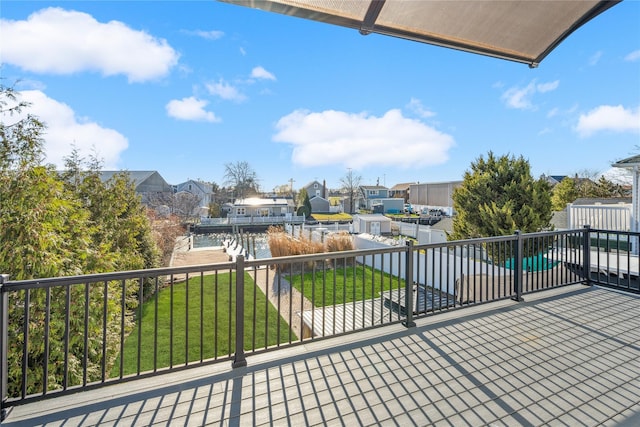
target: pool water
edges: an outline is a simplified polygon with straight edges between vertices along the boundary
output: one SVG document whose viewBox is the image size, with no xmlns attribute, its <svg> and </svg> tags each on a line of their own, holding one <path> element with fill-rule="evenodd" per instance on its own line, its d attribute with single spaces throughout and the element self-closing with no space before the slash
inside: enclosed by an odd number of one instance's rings
<svg viewBox="0 0 640 427">
<path fill-rule="evenodd" d="M 245 249 L 251 258 L 257 259 L 272 258 L 268 244 L 268 238 L 266 234 L 262 233 L 263 234 L 252 234 L 243 236 L 243 243 L 240 243 L 240 246 L 245 245 Z M 232 242 L 231 247 L 236 249 L 236 244 L 234 240 L 241 237 L 237 235 L 216 233 L 210 234 L 193 235 L 193 248 L 219 247 L 226 246 L 225 242 Z"/>
</svg>

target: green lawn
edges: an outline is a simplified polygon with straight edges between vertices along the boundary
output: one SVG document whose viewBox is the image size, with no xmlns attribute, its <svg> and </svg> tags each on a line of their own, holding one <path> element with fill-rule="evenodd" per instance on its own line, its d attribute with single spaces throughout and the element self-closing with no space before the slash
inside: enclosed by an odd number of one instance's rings
<svg viewBox="0 0 640 427">
<path fill-rule="evenodd" d="M 218 357 L 226 357 L 235 351 L 235 273 L 220 273 L 216 275 L 206 275 L 202 281 L 199 277 L 191 278 L 188 284 L 180 283 L 163 290 L 142 305 L 142 316 L 124 343 L 124 362 L 123 375 L 153 370 L 155 356 L 157 369 L 174 365 L 182 365 L 187 360 L 191 362 Z M 245 272 L 245 328 L 244 337 L 246 350 L 274 345 L 278 342 L 278 322 L 281 328 L 280 343 L 298 340 L 284 320 L 279 318 L 277 311 L 267 300 L 261 290 L 255 286 L 251 277 Z M 110 373 L 113 378 L 119 376 L 120 361 L 119 357 Z M 154 332 L 156 328 L 156 298 L 157 302 L 157 339 Z M 157 355 L 154 356 L 154 342 L 157 342 Z M 138 348 L 140 348 L 140 366 L 138 370 Z M 254 319 L 255 310 L 255 336 L 253 332 Z M 142 329 L 139 335 L 140 324 Z"/>
<path fill-rule="evenodd" d="M 385 290 L 396 289 L 404 284 L 401 279 L 366 266 L 358 265 L 353 267 L 319 270 L 315 272 L 309 272 L 302 275 L 298 274 L 290 276 L 284 272 L 284 277 L 291 282 L 292 286 L 304 294 L 306 298 L 313 302 L 315 307 L 320 307 L 341 304 L 346 302 L 359 301 L 379 297 L 381 292 Z"/>
<path fill-rule="evenodd" d="M 334 213 L 328 214 L 312 213 L 312 218 L 318 221 L 350 221 L 354 218 L 352 216 L 346 213 Z"/>
</svg>

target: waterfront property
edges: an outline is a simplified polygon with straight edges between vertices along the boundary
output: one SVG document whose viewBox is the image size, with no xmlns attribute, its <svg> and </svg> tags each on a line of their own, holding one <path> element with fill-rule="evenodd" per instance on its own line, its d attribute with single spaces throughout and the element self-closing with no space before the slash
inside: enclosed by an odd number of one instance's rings
<svg viewBox="0 0 640 427">
<path fill-rule="evenodd" d="M 638 337 L 640 310 L 637 258 L 626 245 L 608 246 L 605 242 L 635 242 L 639 233 L 582 229 L 459 241 L 255 260 L 238 259 L 228 263 L 15 282 L 3 277 L 0 351 L 5 425 L 67 424 L 72 425 L 120 424 L 243 425 L 399 424 L 404 425 L 529 425 L 554 424 L 607 425 L 625 421 L 632 424 L 640 419 L 640 373 Z M 144 299 L 147 313 L 168 300 L 168 343 L 159 341 L 156 322 L 128 299 L 109 299 L 113 291 Z M 116 325 L 132 318 L 146 320 L 145 341 L 140 339 L 126 357 L 123 350 L 131 336 L 124 328 L 114 335 L 107 325 L 111 312 L 121 313 Z M 311 272 L 315 282 L 311 291 L 297 290 L 289 284 Z M 537 253 L 548 261 L 548 268 L 528 269 L 524 261 Z M 128 356 L 133 373 L 119 371 L 108 348 L 115 348 L 118 362 Z M 210 342 L 225 343 L 225 354 L 203 357 Z M 188 299 L 177 298 L 177 286 L 183 278 L 190 282 Z M 222 316 L 229 321 L 223 331 L 212 326 Z M 338 284 L 347 280 L 353 283 L 348 295 L 335 296 L 348 291 Z M 255 304 L 270 306 L 256 320 Z M 178 331 L 176 315 L 188 326 Z M 150 365 L 142 369 L 139 361 L 143 354 Z M 165 362 L 151 355 L 162 353 L 169 355 Z M 381 290 L 366 293 L 363 284 Z M 270 345 L 259 336 L 274 336 Z M 229 298 L 221 299 L 222 286 Z M 8 324 L 9 306 L 14 311 Z"/>
</svg>

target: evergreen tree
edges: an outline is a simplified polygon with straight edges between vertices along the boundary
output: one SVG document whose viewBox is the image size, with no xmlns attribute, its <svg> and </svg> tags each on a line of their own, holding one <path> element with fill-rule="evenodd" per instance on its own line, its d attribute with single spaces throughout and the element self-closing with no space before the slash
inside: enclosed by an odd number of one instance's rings
<svg viewBox="0 0 640 427">
<path fill-rule="evenodd" d="M 567 177 L 565 177 L 562 181 L 554 186 L 551 197 L 552 207 L 553 211 L 560 211 L 564 209 L 568 203 L 573 203 L 576 199 L 580 197 L 580 194 L 574 179 Z"/>
<path fill-rule="evenodd" d="M 453 239 L 462 239 L 508 235 L 519 229 L 522 233 L 540 231 L 550 227 L 551 211 L 551 203 L 549 185 L 543 179 L 535 180 L 531 176 L 529 163 L 522 157 L 517 158 L 505 156 L 497 157 L 490 151 L 486 159 L 481 156 L 477 161 L 471 164 L 471 170 L 465 173 L 462 185 L 454 190 L 453 201 L 456 214 L 453 220 Z"/>
<path fill-rule="evenodd" d="M 0 271 L 14 280 L 53 277 L 152 267 L 156 266 L 157 255 L 145 211 L 127 174 L 117 175 L 105 184 L 100 179 L 98 162 L 93 158 L 88 171 L 82 171 L 82 163 L 75 149 L 67 162 L 70 169 L 61 176 L 50 166 L 43 165 L 45 123 L 30 115 L 17 116 L 29 105 L 18 100 L 19 93 L 0 85 L 0 236 Z M 10 397 L 19 394 L 23 366 L 27 367 L 27 393 L 42 392 L 44 387 L 44 366 L 48 366 L 47 389 L 59 388 L 67 380 L 67 387 L 83 382 L 83 367 L 87 372 L 87 381 L 99 380 L 102 362 L 107 364 L 107 371 L 117 356 L 122 317 L 122 284 L 118 281 L 98 285 L 84 284 L 76 286 L 32 289 L 28 292 L 10 292 L 9 297 L 9 325 L 16 325 L 8 330 L 8 363 L 8 390 Z M 138 282 L 127 283 L 126 310 L 137 308 L 139 298 L 134 298 L 142 287 Z M 25 308 L 29 309 L 29 322 L 27 326 L 29 341 L 25 360 L 20 350 L 25 341 L 22 326 L 25 318 Z M 89 318 L 88 323 L 73 321 L 66 326 L 65 318 L 67 314 L 73 319 Z M 128 314 L 125 318 L 125 334 L 132 327 Z M 102 342 L 103 326 L 107 324 L 107 343 Z M 44 334 L 49 336 L 48 355 L 44 349 Z M 106 291 L 108 304 L 107 311 L 102 310 Z M 102 359 L 102 345 L 106 345 L 106 360 Z M 69 340 L 68 354 L 65 349 L 66 336 Z M 68 373 L 63 371 L 67 359 Z M 86 334 L 87 347 L 83 338 Z M 42 328 L 48 323 L 49 329 Z"/>
</svg>

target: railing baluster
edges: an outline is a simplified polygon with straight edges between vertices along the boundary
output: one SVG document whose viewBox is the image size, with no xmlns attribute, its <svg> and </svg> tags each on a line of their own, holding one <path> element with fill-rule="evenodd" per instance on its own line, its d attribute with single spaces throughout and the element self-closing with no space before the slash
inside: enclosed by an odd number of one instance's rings
<svg viewBox="0 0 640 427">
<path fill-rule="evenodd" d="M 522 296 L 522 284 L 523 270 L 522 266 L 523 244 L 521 233 L 518 229 L 515 233 L 514 250 L 513 252 L 514 256 L 514 288 L 515 292 L 514 301 L 523 301 Z"/>
<path fill-rule="evenodd" d="M 235 353 L 232 365 L 233 368 L 243 367 L 247 365 L 244 352 L 244 281 L 244 256 L 238 255 L 236 259 L 236 274 L 235 293 L 236 297 L 235 310 Z"/>
<path fill-rule="evenodd" d="M 405 275 L 405 305 L 406 317 L 403 323 L 406 328 L 413 327 L 416 325 L 413 319 L 413 308 L 414 304 L 413 299 L 413 289 L 414 285 L 413 272 L 414 274 L 413 265 L 413 241 L 408 240 L 406 247 L 406 259 L 405 264 L 406 268 Z"/>
<path fill-rule="evenodd" d="M 9 281 L 10 276 L 7 274 L 0 274 L 0 422 L 5 420 L 7 412 L 5 408 L 6 402 L 8 398 L 8 326 L 9 322 L 8 309 L 8 297 L 9 295 L 5 287 L 5 283 Z"/>
<path fill-rule="evenodd" d="M 591 274 L 590 251 L 590 228 L 589 224 L 584 226 L 583 249 L 583 268 L 585 280 L 585 284 L 588 286 L 591 285 Z"/>
<path fill-rule="evenodd" d="M 47 286 L 46 291 L 45 312 L 44 335 L 44 341 L 43 374 L 43 395 L 46 395 L 48 390 L 48 382 L 49 372 L 48 367 L 49 363 L 50 349 L 49 345 L 50 343 L 50 321 L 51 309 L 50 311 L 51 303 L 51 288 Z"/>
<path fill-rule="evenodd" d="M 23 399 L 27 396 L 27 386 L 28 380 L 27 376 L 28 370 L 28 359 L 29 337 L 30 315 L 30 288 L 25 291 L 25 296 L 23 333 L 23 343 L 24 341 L 23 349 L 22 370 L 22 374 L 21 395 Z"/>
<path fill-rule="evenodd" d="M 102 300 L 103 307 L 102 314 L 103 318 L 102 327 L 102 346 L 101 353 L 102 351 L 101 370 L 101 382 L 105 382 L 107 373 L 106 374 L 107 356 L 107 330 L 108 324 L 107 320 L 108 312 L 108 281 L 104 280 L 103 283 L 103 302 Z"/>
</svg>

